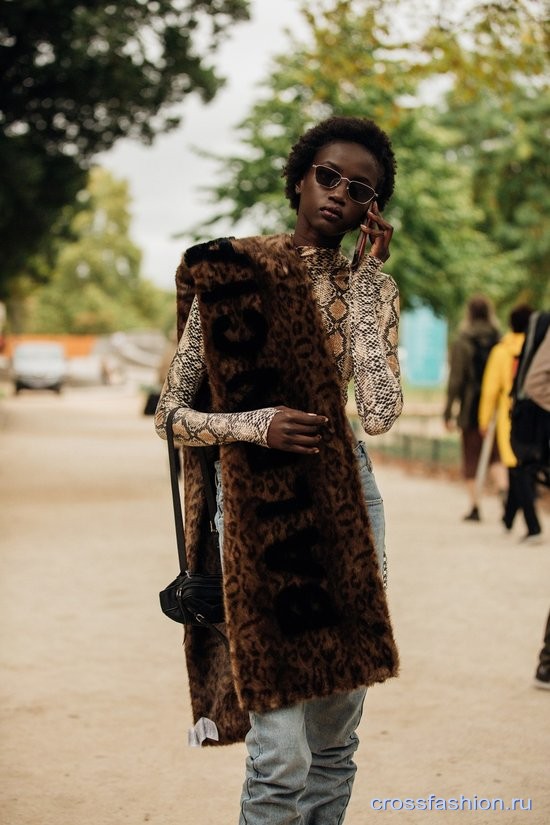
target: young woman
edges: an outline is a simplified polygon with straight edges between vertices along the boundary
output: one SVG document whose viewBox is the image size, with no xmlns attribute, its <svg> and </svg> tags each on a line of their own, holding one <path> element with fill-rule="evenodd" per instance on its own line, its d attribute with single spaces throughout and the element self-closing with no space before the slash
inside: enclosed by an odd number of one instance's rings
<svg viewBox="0 0 550 825">
<path fill-rule="evenodd" d="M 371 120 L 335 117 L 308 130 L 292 148 L 285 168 L 286 194 L 298 216 L 291 235 L 213 241 L 188 250 L 177 273 L 180 341 L 166 380 L 156 414 L 156 429 L 163 438 L 171 411 L 176 442 L 184 447 L 185 525 L 190 564 L 214 573 L 221 563 L 208 539 L 208 521 L 196 448 L 208 449 L 217 480 L 217 526 L 220 538 L 228 650 L 213 632 L 192 628 L 185 640 L 194 719 L 197 723 L 193 737 L 203 740 L 205 729 L 222 744 L 246 738 L 248 756 L 241 805 L 241 825 L 332 825 L 343 822 L 356 768 L 353 761 L 366 686 L 397 674 L 398 660 L 384 593 L 385 563 L 383 506 L 364 443 L 357 443 L 345 416 L 348 385 L 353 380 L 359 418 L 367 434 L 386 432 L 402 411 L 398 353 L 399 292 L 392 278 L 382 272 L 394 230 L 381 214 L 394 189 L 395 160 L 389 139 Z M 344 235 L 358 229 L 367 248 L 354 267 L 339 249 Z"/>
</svg>

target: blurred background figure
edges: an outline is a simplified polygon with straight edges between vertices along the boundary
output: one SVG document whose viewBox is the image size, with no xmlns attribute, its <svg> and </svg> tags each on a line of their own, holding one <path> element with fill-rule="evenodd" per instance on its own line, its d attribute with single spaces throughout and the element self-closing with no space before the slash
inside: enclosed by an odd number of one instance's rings
<svg viewBox="0 0 550 825">
<path fill-rule="evenodd" d="M 149 389 L 144 408 L 143 413 L 151 416 L 155 414 L 160 395 L 162 389 L 177 346 L 177 330 L 175 327 L 167 339 L 165 348 L 160 358 L 157 370 L 157 381 L 155 386 Z M 176 447 L 175 454 L 176 469 L 178 476 L 181 476 L 182 469 L 181 454 L 180 448 Z"/>
<path fill-rule="evenodd" d="M 535 403 L 550 415 L 550 328 L 544 338 L 534 356 L 526 376 L 524 386 L 526 395 Z M 544 689 L 550 690 L 550 612 L 547 619 L 543 645 L 539 655 L 539 661 L 534 682 L 535 686 Z"/>
<path fill-rule="evenodd" d="M 444 421 L 448 430 L 452 430 L 456 424 L 461 431 L 463 471 L 471 508 L 463 520 L 480 522 L 481 518 L 475 479 L 483 441 L 478 424 L 478 413 L 483 375 L 490 352 L 500 338 L 500 332 L 491 301 L 481 294 L 475 294 L 468 302 L 464 319 L 450 351 L 450 360 Z M 502 494 L 506 483 L 496 444 L 494 444 L 489 458 L 490 472 L 493 483 Z"/>
<path fill-rule="evenodd" d="M 535 488 L 534 477 L 529 468 L 519 463 L 511 447 L 510 438 L 511 429 L 510 416 L 512 402 L 511 391 L 525 337 L 525 331 L 533 309 L 529 306 L 523 303 L 512 310 L 509 317 L 510 329 L 490 353 L 483 378 L 479 415 L 479 425 L 482 434 L 486 433 L 491 420 L 496 412 L 496 437 L 501 460 L 508 469 L 508 492 L 502 518 L 506 530 L 510 532 L 517 511 L 522 509 L 528 532 L 524 540 L 535 541 L 540 535 L 541 529 L 535 508 Z"/>
<path fill-rule="evenodd" d="M 550 328 L 550 312 L 534 312 L 530 316 L 512 392 L 511 433 L 511 445 L 518 461 L 531 466 L 537 483 L 550 487 L 550 376 L 548 348 L 550 344 L 547 339 Z"/>
<path fill-rule="evenodd" d="M 174 329 L 167 339 L 159 358 L 156 370 L 156 381 L 154 385 L 147 388 L 148 392 L 143 411 L 144 415 L 151 416 L 155 414 L 156 409 L 163 385 L 176 348 L 177 340 L 176 330 Z"/>
<path fill-rule="evenodd" d="M 163 386 L 177 346 L 177 331 L 175 326 L 168 338 L 158 366 L 157 374 L 157 378 L 159 393 Z"/>
<path fill-rule="evenodd" d="M 550 413 L 550 328 L 548 328 L 544 338 L 534 355 L 526 376 L 524 386 L 526 395 L 539 406 Z"/>
</svg>

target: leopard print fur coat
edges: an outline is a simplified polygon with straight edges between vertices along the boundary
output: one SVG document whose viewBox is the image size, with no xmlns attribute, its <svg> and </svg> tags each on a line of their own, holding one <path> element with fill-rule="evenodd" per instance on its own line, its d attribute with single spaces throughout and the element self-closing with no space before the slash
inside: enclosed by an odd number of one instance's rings
<svg viewBox="0 0 550 825">
<path fill-rule="evenodd" d="M 249 727 L 248 711 L 264 711 L 382 681 L 397 673 L 398 657 L 353 453 L 353 438 L 344 412 L 338 379 L 304 264 L 286 235 L 211 242 L 188 249 L 177 275 L 180 334 L 195 293 L 199 304 L 208 380 L 196 409 L 232 412 L 281 405 L 325 415 L 330 420 L 320 453 L 310 457 L 240 442 L 220 446 L 225 506 L 224 593 L 229 650 L 212 631 L 190 627 L 185 644 L 194 718 L 207 717 L 216 724 L 221 744 L 242 740 Z M 184 448 L 186 542 L 191 568 L 217 573 L 221 563 L 208 539 L 208 522 L 197 449 L 208 449 L 213 460 L 216 448 Z"/>
</svg>

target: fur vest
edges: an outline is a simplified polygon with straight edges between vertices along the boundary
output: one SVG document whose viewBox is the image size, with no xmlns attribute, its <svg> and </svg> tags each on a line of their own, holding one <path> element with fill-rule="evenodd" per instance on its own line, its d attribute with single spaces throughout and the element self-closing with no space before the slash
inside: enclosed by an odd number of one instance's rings
<svg viewBox="0 0 550 825">
<path fill-rule="evenodd" d="M 249 727 L 248 711 L 260 712 L 386 680 L 397 673 L 398 658 L 353 452 L 353 439 L 341 401 L 338 375 L 325 342 L 325 333 L 304 265 L 287 235 L 236 240 L 220 240 L 188 249 L 177 275 L 180 335 L 194 294 L 198 296 L 208 381 L 195 407 L 214 411 L 235 412 L 281 405 L 326 416 L 329 421 L 319 455 L 304 456 L 241 442 L 220 446 L 225 513 L 224 566 L 224 593 L 229 651 L 212 631 L 190 627 L 185 644 L 194 718 L 207 717 L 216 724 L 221 744 L 242 740 Z M 208 539 L 208 523 L 197 449 L 184 448 L 186 542 L 191 568 L 215 573 L 221 566 Z"/>
</svg>

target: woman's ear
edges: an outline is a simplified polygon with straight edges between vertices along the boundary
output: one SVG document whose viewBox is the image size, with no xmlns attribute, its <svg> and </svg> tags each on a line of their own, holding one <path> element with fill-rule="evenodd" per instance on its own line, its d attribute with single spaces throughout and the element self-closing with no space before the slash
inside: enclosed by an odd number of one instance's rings
<svg viewBox="0 0 550 825">
<path fill-rule="evenodd" d="M 296 194 L 301 194 L 302 182 L 301 180 L 300 182 L 295 185 L 295 190 Z"/>
</svg>

